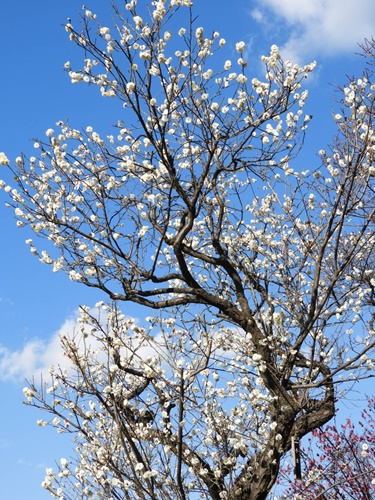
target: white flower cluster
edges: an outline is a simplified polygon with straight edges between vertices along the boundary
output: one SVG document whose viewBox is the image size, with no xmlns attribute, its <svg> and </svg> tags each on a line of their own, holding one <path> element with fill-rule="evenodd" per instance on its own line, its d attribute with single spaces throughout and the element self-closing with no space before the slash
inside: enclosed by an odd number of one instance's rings
<svg viewBox="0 0 375 500">
<path fill-rule="evenodd" d="M 0 152 L 0 165 L 2 165 L 6 166 L 10 164 L 10 162 L 6 155 L 4 154 L 6 153 Z"/>
<path fill-rule="evenodd" d="M 75 367 L 75 376 L 52 369 L 52 384 L 40 393 L 33 384 L 23 390 L 28 403 L 47 407 L 55 415 L 49 423 L 62 433 L 77 429 L 77 465 L 62 458 L 58 472 L 48 471 L 43 486 L 59 498 L 69 482 L 81 496 L 88 496 L 101 484 L 104 497 L 114 487 L 117 497 L 133 495 L 134 484 L 141 484 L 146 496 L 156 497 L 150 489 L 157 480 L 161 498 L 176 498 L 181 495 L 170 475 L 180 457 L 184 487 L 189 494 L 210 481 L 224 485 L 222 494 L 233 497 L 225 478 L 249 477 L 249 457 L 256 449 L 266 461 L 289 446 L 279 411 L 290 412 L 290 422 L 309 410 L 307 398 L 331 402 L 331 368 L 338 378 L 341 371 L 365 374 L 374 367 L 369 352 L 374 345 L 373 330 L 365 328 L 362 336 L 356 331 L 373 303 L 375 277 L 373 259 L 375 247 L 373 186 L 375 142 L 372 107 L 374 88 L 365 78 L 350 83 L 344 90 L 343 108 L 334 118 L 340 134 L 332 151 L 320 150 L 321 168 L 313 172 L 296 170 L 292 162 L 301 145 L 311 117 L 303 111 L 309 95 L 302 85 L 316 63 L 302 67 L 282 59 L 275 44 L 264 58 L 265 78 L 249 76 L 244 41 L 236 42 L 237 62 L 228 60 L 224 39 L 216 32 L 208 36 L 200 26 L 169 28 L 168 16 L 192 6 L 188 0 L 155 1 L 149 13 L 134 0 L 126 3 L 126 16 L 117 19 L 116 29 L 101 25 L 94 14 L 85 8 L 85 30 L 78 34 L 70 23 L 66 27 L 70 37 L 85 53 L 82 69 L 66 67 L 72 82 L 98 86 L 101 96 L 117 98 L 124 108 L 123 115 L 109 135 L 90 126 L 80 131 L 61 121 L 46 130 L 45 138 L 35 143 L 35 156 L 15 160 L 17 190 L 1 182 L 20 227 L 28 225 L 38 238 L 46 239 L 46 249 L 27 239 L 31 252 L 54 271 L 64 271 L 70 279 L 104 291 L 114 301 L 131 301 L 162 312 L 160 317 L 146 319 L 147 328 L 100 303 L 97 315 L 84 308 L 80 320 L 82 339 L 62 338 L 63 349 Z M 0 164 L 9 165 L 9 160 L 1 153 Z M 89 33 L 96 28 L 97 39 Z M 115 471 L 126 470 L 120 478 Z"/>
</svg>

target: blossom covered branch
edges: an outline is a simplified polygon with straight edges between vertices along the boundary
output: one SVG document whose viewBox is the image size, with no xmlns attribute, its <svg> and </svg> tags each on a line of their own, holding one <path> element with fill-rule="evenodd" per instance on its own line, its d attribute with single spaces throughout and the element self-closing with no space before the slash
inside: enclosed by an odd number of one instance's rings
<svg viewBox="0 0 375 500">
<path fill-rule="evenodd" d="M 38 389 L 33 382 L 25 393 L 30 403 L 56 415 L 51 423 L 63 431 L 77 432 L 77 469 L 62 463 L 60 472 L 49 474 L 44 486 L 60 499 L 66 489 L 85 498 L 97 491 L 115 498 L 188 498 L 194 492 L 211 499 L 265 499 L 277 478 L 280 460 L 290 448 L 292 437 L 301 437 L 329 421 L 335 413 L 336 384 L 366 376 L 373 369 L 374 331 L 373 327 L 375 218 L 374 175 L 374 86 L 370 73 L 344 87 L 340 113 L 335 115 L 338 133 L 331 148 L 320 152 L 320 167 L 310 172 L 293 168 L 311 117 L 303 112 L 308 93 L 302 84 L 316 63 L 302 67 L 282 59 L 275 44 L 263 59 L 264 78 L 250 76 L 245 57 L 246 45 L 240 41 L 235 44 L 235 61 L 229 60 L 225 40 L 216 32 L 209 36 L 195 23 L 190 0 L 156 1 L 149 11 L 132 0 L 122 10 L 114 5 L 115 27 L 102 26 L 94 13 L 85 8 L 80 32 L 70 23 L 65 26 L 70 38 L 84 53 L 84 66 L 79 70 L 65 64 L 72 83 L 98 86 L 101 96 L 121 103 L 115 133 L 105 136 L 89 126 L 80 131 L 63 122 L 46 131 L 46 138 L 35 141 L 36 157 L 19 156 L 12 168 L 4 154 L 0 162 L 13 170 L 17 187 L 0 184 L 9 195 L 20 227 L 28 225 L 47 246 L 28 240 L 31 252 L 55 271 L 65 272 L 73 281 L 102 290 L 115 303 L 104 325 L 85 309 L 82 322 L 94 329 L 90 336 L 100 345 L 98 352 L 72 338 L 61 342 L 75 369 L 75 374 L 54 371 L 52 387 Z M 153 330 L 137 326 L 119 313 L 119 302 L 133 302 L 154 311 Z M 141 353 L 145 345 L 154 353 L 145 359 Z M 57 390 L 58 397 L 50 403 L 49 398 Z"/>
</svg>

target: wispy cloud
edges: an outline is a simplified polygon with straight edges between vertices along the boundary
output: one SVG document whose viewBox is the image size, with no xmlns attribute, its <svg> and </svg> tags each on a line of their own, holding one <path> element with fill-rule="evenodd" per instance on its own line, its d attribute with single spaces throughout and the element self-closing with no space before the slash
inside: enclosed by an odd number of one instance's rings
<svg viewBox="0 0 375 500">
<path fill-rule="evenodd" d="M 280 48 L 283 56 L 298 62 L 307 63 L 312 58 L 355 52 L 358 48 L 358 44 L 375 34 L 375 2 L 371 0 L 358 0 L 354 2 L 350 0 L 313 0 L 309 1 L 293 0 L 265 0 L 250 11 L 254 20 L 262 24 L 264 28 L 272 28 L 282 34 L 285 41 Z"/>
<path fill-rule="evenodd" d="M 66 320 L 59 330 L 46 340 L 36 338 L 28 340 L 20 349 L 12 350 L 3 345 L 0 345 L 0 381 L 12 381 L 17 382 L 25 379 L 29 379 L 34 375 L 46 374 L 51 365 L 67 366 L 69 363 L 62 350 L 60 343 L 60 336 L 65 334 L 70 335 L 77 329 L 77 316 L 72 316 Z"/>
<path fill-rule="evenodd" d="M 12 445 L 11 441 L 8 441 L 10 440 L 4 438 L 0 438 L 0 449 L 10 448 Z"/>
</svg>

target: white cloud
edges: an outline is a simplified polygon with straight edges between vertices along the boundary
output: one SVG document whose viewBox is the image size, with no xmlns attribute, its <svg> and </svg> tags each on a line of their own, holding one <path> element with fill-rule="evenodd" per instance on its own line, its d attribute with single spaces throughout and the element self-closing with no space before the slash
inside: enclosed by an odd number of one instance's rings
<svg viewBox="0 0 375 500">
<path fill-rule="evenodd" d="M 46 375 L 50 366 L 53 365 L 68 366 L 70 361 L 65 357 L 60 344 L 60 335 L 67 334 L 71 334 L 77 327 L 76 317 L 70 317 L 64 323 L 59 330 L 47 340 L 43 340 L 39 338 L 32 339 L 26 342 L 21 349 L 15 350 L 11 350 L 5 346 L 0 345 L 0 381 L 21 381 L 25 379 L 29 379 L 33 376 L 39 377 L 41 373 Z"/>
<path fill-rule="evenodd" d="M 353 53 L 358 50 L 358 43 L 362 43 L 365 38 L 371 38 L 375 29 L 375 2 L 371 0 L 325 0 L 313 0 L 309 1 L 293 0 L 263 0 L 261 7 L 257 6 L 251 13 L 253 19 L 268 27 L 280 28 L 285 35 L 285 41 L 280 48 L 284 57 L 289 58 L 297 62 L 304 63 L 310 62 L 311 58 L 319 58 L 319 56 L 332 56 L 345 53 Z M 277 43 L 274 39 L 270 43 Z"/>
</svg>

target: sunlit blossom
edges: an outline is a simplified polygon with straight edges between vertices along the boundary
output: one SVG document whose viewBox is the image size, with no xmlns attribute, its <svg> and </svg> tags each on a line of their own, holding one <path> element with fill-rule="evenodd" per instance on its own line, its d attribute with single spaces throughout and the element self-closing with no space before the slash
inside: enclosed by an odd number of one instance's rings
<svg viewBox="0 0 375 500">
<path fill-rule="evenodd" d="M 294 434 L 302 437 L 334 416 L 340 385 L 368 375 L 373 368 L 374 333 L 369 322 L 375 294 L 373 269 L 375 212 L 373 200 L 374 148 L 371 83 L 363 77 L 344 86 L 340 113 L 332 111 L 337 135 L 332 147 L 320 150 L 317 165 L 313 159 L 299 167 L 294 160 L 303 146 L 310 122 L 305 82 L 316 63 L 303 66 L 282 59 L 276 44 L 261 60 L 262 69 L 254 73 L 242 56 L 247 49 L 244 41 L 235 43 L 237 71 L 233 71 L 223 37 L 195 23 L 190 0 L 157 0 L 149 5 L 129 0 L 120 12 L 113 6 L 114 28 L 105 26 L 85 7 L 81 32 L 66 24 L 69 37 L 82 53 L 82 65 L 72 61 L 66 68 L 71 83 L 96 89 L 98 98 L 111 98 L 120 114 L 109 129 L 103 123 L 73 128 L 69 121 L 59 121 L 34 143 L 33 156 L 21 155 L 12 168 L 12 182 L 0 182 L 19 227 L 28 227 L 27 241 L 31 254 L 54 272 L 66 273 L 69 279 L 97 290 L 110 301 L 99 300 L 95 310 L 83 305 L 71 333 L 61 334 L 61 348 L 70 366 L 65 370 L 56 362 L 41 387 L 32 379 L 23 391 L 26 404 L 47 410 L 48 420 L 38 420 L 38 426 L 50 425 L 59 433 L 75 434 L 75 453 L 56 461 L 56 471 L 48 469 L 42 486 L 59 499 L 71 488 L 76 497 L 178 498 L 212 494 L 219 498 L 255 497 L 260 484 L 270 489 Z M 370 451 L 366 441 L 359 449 L 364 459 Z M 0 165 L 11 166 L 5 153 L 0 153 Z"/>
</svg>

